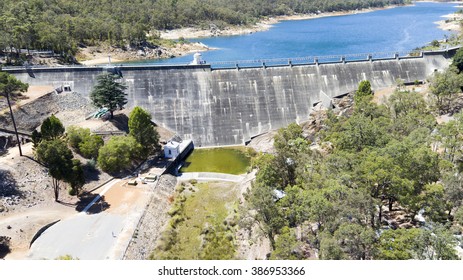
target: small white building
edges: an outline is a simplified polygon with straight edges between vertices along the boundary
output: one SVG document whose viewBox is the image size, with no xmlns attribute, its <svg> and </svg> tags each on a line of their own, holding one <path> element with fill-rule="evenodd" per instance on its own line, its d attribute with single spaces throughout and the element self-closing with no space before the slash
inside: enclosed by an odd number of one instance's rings
<svg viewBox="0 0 463 280">
<path fill-rule="evenodd" d="M 164 146 L 164 150 L 165 158 L 176 158 L 180 153 L 180 143 L 174 141 L 170 141 Z"/>
</svg>

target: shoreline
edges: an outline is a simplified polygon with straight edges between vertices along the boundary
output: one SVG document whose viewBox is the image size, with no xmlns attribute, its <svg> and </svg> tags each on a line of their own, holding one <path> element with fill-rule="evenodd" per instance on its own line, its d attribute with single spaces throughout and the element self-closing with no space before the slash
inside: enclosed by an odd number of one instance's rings
<svg viewBox="0 0 463 280">
<path fill-rule="evenodd" d="M 376 8 L 368 8 L 359 10 L 332 12 L 325 12 L 317 14 L 300 14 L 277 16 L 264 19 L 257 23 L 251 26 L 231 26 L 221 30 L 208 30 L 192 27 L 188 27 L 159 32 L 162 39 L 177 40 L 181 38 L 189 39 L 198 38 L 207 38 L 221 36 L 219 37 L 228 36 L 234 36 L 250 34 L 257 32 L 267 31 L 275 25 L 283 21 L 308 20 L 328 17 L 345 16 L 366 13 L 399 7 L 410 6 L 412 5 L 391 5 L 386 7 Z"/>
<path fill-rule="evenodd" d="M 445 19 L 438 21 L 434 22 L 438 27 L 440 29 L 446 31 L 456 32 L 460 32 L 462 29 L 461 23 L 463 19 L 463 13 L 454 13 L 441 16 L 441 17 Z M 463 6 L 460 5 L 455 7 L 459 8 L 463 9 Z"/>
<path fill-rule="evenodd" d="M 212 29 L 206 30 L 193 27 L 188 27 L 166 31 L 160 31 L 160 38 L 164 39 L 173 40 L 199 38 L 203 38 L 233 36 L 251 34 L 255 32 L 262 32 L 271 29 L 274 25 L 284 21 L 307 20 L 329 17 L 344 16 L 366 13 L 400 7 L 413 6 L 414 3 L 407 5 L 394 5 L 378 8 L 369 8 L 358 10 L 334 12 L 327 12 L 316 14 L 299 14 L 278 16 L 265 19 L 251 26 L 231 26 L 222 30 L 218 29 Z M 78 62 L 84 65 L 96 65 L 108 63 L 111 55 L 111 62 L 116 63 L 122 63 L 128 61 L 135 61 L 179 57 L 198 52 L 208 51 L 215 49 L 201 43 L 189 43 L 187 44 L 178 44 L 173 48 L 169 48 L 159 47 L 161 52 L 155 50 L 155 54 L 137 51 L 122 51 L 118 49 L 113 49 L 93 52 L 89 54 L 84 55 L 85 59 Z M 441 16 L 446 19 L 434 22 L 440 30 L 458 32 L 462 29 L 459 22 L 463 19 L 463 14 L 453 14 Z M 463 1 L 455 1 L 454 3 L 463 8 Z M 443 3 L 437 1 L 415 1 L 418 2 L 426 2 Z"/>
<path fill-rule="evenodd" d="M 121 48 L 105 47 L 89 47 L 80 49 L 78 62 L 83 65 L 90 66 L 108 64 L 110 59 L 112 63 L 121 63 L 131 61 L 137 61 L 159 59 L 176 57 L 204 51 L 212 50 L 215 48 L 211 48 L 201 43 L 186 43 L 188 44 L 177 43 L 175 47 L 169 48 L 160 46 L 154 47 L 142 47 L 129 50 L 122 50 Z"/>
</svg>

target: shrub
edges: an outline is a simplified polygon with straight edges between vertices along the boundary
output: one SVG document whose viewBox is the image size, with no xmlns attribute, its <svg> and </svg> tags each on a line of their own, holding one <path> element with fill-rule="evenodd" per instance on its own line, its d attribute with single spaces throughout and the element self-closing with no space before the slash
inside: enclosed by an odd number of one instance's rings
<svg viewBox="0 0 463 280">
<path fill-rule="evenodd" d="M 82 156 L 86 158 L 97 158 L 98 156 L 99 149 L 104 145 L 104 142 L 101 136 L 97 135 L 90 135 L 83 139 L 83 140 L 79 145 L 79 149 Z"/>
<path fill-rule="evenodd" d="M 99 152 L 98 159 L 98 164 L 103 171 L 110 173 L 118 173 L 125 170 L 129 169 L 133 163 L 136 159 L 140 158 L 140 154 L 142 149 L 141 145 L 131 136 L 115 136 L 110 139 L 107 144 L 102 147 Z"/>
<path fill-rule="evenodd" d="M 67 137 L 69 145 L 77 152 L 86 158 L 97 158 L 99 149 L 105 144 L 101 136 L 91 134 L 90 129 L 79 128 L 74 126 L 69 126 L 67 133 Z"/>
</svg>

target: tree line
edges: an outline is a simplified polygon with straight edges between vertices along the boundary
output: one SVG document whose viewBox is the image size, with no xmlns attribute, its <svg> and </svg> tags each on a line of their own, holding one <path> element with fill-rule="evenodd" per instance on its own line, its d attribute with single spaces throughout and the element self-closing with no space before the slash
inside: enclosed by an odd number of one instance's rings
<svg viewBox="0 0 463 280">
<path fill-rule="evenodd" d="M 254 23 L 263 16 L 286 15 L 296 13 L 312 13 L 351 10 L 373 7 L 382 7 L 393 4 L 403 4 L 409 0 L 272 0 L 268 1 L 258 0 L 239 0 L 235 1 L 215 0 L 144 0 L 128 2 L 121 0 L 102 0 L 82 1 L 60 0 L 2 0 L 0 4 L 0 51 L 17 51 L 24 49 L 51 50 L 66 57 L 76 54 L 79 45 L 94 45 L 105 40 L 111 44 L 123 46 L 127 44 L 137 45 L 146 42 L 149 34 L 155 36 L 156 30 L 160 30 L 191 26 L 209 27 L 212 23 L 219 26 L 230 25 L 240 25 Z"/>
<path fill-rule="evenodd" d="M 430 77 L 431 93 L 428 99 L 414 91 L 407 90 L 399 83 L 397 90 L 382 104 L 373 103 L 373 94 L 369 81 L 362 81 L 354 95 L 354 105 L 351 113 L 336 115 L 329 109 L 313 142 L 305 137 L 302 128 L 295 124 L 279 130 L 274 143 L 276 155 L 263 154 L 253 163 L 258 169 L 255 182 L 246 195 L 247 205 L 242 213 L 242 226 L 258 225 L 272 243 L 271 259 L 304 259 L 313 257 L 313 250 L 318 251 L 320 259 L 459 259 L 455 246 L 460 242 L 455 236 L 463 231 L 463 163 L 463 136 L 463 113 L 455 113 L 453 120 L 439 124 L 435 118 L 448 110 L 446 99 L 461 95 L 462 82 L 456 67 Z"/>
</svg>

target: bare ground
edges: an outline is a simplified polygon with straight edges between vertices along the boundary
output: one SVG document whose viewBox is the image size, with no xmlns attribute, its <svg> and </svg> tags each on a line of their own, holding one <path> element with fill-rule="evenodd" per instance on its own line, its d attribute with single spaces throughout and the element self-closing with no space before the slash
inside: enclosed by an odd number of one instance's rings
<svg viewBox="0 0 463 280">
<path fill-rule="evenodd" d="M 276 135 L 277 131 L 270 131 L 270 132 L 260 135 L 252 139 L 248 146 L 249 147 L 253 148 L 256 152 L 269 153 L 275 153 L 275 150 L 273 145 L 274 143 L 274 136 Z"/>
<path fill-rule="evenodd" d="M 68 195 L 65 185 L 63 183 L 60 195 L 61 203 L 55 203 L 53 195 L 53 190 L 51 186 L 51 181 L 45 168 L 33 160 L 32 143 L 28 143 L 23 146 L 23 154 L 28 157 L 20 157 L 17 148 L 10 148 L 7 154 L 0 157 L 0 173 L 5 173 L 9 175 L 7 180 L 0 182 L 1 189 L 6 184 L 10 184 L 13 188 L 13 192 L 6 194 L 0 194 L 0 236 L 7 236 L 11 238 L 10 247 L 11 253 L 5 256 L 6 259 L 21 259 L 25 258 L 27 252 L 32 238 L 41 227 L 53 222 L 67 217 L 76 213 L 78 198 Z M 106 180 L 111 177 L 104 173 L 96 173 L 91 176 L 85 185 L 85 189 L 89 190 L 93 189 Z"/>
<path fill-rule="evenodd" d="M 108 64 L 111 60 L 111 63 L 118 63 L 126 61 L 153 59 L 169 58 L 181 56 L 192 53 L 210 50 L 210 48 L 201 43 L 177 43 L 172 47 L 152 46 L 148 46 L 136 48 L 124 48 L 108 46 L 96 46 L 80 48 L 77 57 L 80 64 L 87 65 Z"/>
</svg>

